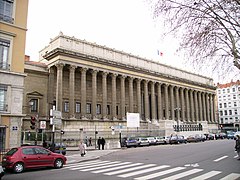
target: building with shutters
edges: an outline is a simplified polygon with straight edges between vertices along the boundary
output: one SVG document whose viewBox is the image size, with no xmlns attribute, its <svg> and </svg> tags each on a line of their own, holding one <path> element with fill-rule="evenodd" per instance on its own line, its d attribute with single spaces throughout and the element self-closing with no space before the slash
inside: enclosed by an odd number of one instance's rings
<svg viewBox="0 0 240 180">
<path fill-rule="evenodd" d="M 21 142 L 22 118 L 26 115 L 22 112 L 25 107 L 23 103 L 24 80 L 25 76 L 24 71 L 25 45 L 27 26 L 28 0 L 0 0 L 0 67 L 0 150 L 18 146 L 20 146 Z"/>
</svg>

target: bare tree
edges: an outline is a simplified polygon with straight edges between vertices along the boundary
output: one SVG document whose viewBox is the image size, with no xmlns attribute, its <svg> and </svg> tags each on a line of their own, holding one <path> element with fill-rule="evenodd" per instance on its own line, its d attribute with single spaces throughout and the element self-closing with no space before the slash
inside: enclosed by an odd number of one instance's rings
<svg viewBox="0 0 240 180">
<path fill-rule="evenodd" d="M 195 66 L 201 67 L 203 64 L 207 65 L 211 64 L 215 70 L 218 69 L 233 70 L 235 65 L 240 71 L 240 0 L 148 0 L 151 6 L 155 18 L 161 18 L 164 22 L 165 25 L 170 27 L 170 31 L 167 33 L 173 33 L 181 36 L 180 48 L 179 49 L 184 51 L 187 55 L 189 61 Z"/>
</svg>

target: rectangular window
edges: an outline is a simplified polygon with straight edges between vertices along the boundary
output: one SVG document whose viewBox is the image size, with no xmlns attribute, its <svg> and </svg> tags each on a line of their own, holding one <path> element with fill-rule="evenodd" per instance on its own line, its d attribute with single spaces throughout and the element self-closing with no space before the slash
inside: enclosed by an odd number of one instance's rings
<svg viewBox="0 0 240 180">
<path fill-rule="evenodd" d="M 227 103 L 224 103 L 224 108 L 228 107 L 227 106 Z"/>
<path fill-rule="evenodd" d="M 91 104 L 89 103 L 87 103 L 86 112 L 87 114 L 91 114 Z"/>
<path fill-rule="evenodd" d="M 0 20 L 2 20 L 9 23 L 13 23 L 13 20 L 12 16 L 13 12 L 13 4 L 14 0 L 0 0 Z"/>
<path fill-rule="evenodd" d="M 80 113 L 81 111 L 81 104 L 78 102 L 76 102 L 75 107 L 76 105 L 75 110 L 76 108 L 76 113 Z"/>
<path fill-rule="evenodd" d="M 237 109 L 235 109 L 235 115 L 237 115 Z"/>
<path fill-rule="evenodd" d="M 232 115 L 232 110 L 229 110 L 229 115 Z"/>
<path fill-rule="evenodd" d="M 116 108 L 116 115 L 119 115 L 119 109 L 117 105 Z"/>
<path fill-rule="evenodd" d="M 31 106 L 30 104 L 31 108 L 30 107 L 31 111 L 32 112 L 38 112 L 38 99 L 32 99 L 30 100 Z"/>
<path fill-rule="evenodd" d="M 7 101 L 7 86 L 1 85 L 0 86 L 0 111 L 7 111 L 7 103 L 6 105 Z"/>
<path fill-rule="evenodd" d="M 238 106 L 237 105 L 237 102 L 234 102 L 234 107 Z"/>
<path fill-rule="evenodd" d="M 69 112 L 69 102 L 65 101 L 64 104 L 64 112 Z"/>
<path fill-rule="evenodd" d="M 101 114 L 101 105 L 99 104 L 97 104 L 96 111 L 97 116 L 98 115 Z"/>
<path fill-rule="evenodd" d="M 233 95 L 233 99 L 236 99 L 236 95 Z"/>
<path fill-rule="evenodd" d="M 224 113 L 224 115 L 227 115 L 227 110 L 225 110 Z"/>
<path fill-rule="evenodd" d="M 230 89 L 227 89 L 227 93 L 230 93 Z"/>
<path fill-rule="evenodd" d="M 110 115 L 110 105 L 107 105 L 107 115 Z"/>
<path fill-rule="evenodd" d="M 222 103 L 220 103 L 219 106 L 219 108 L 222 108 Z"/>
<path fill-rule="evenodd" d="M 10 45 L 10 41 L 2 39 L 0 39 L 0 69 L 8 69 L 8 61 L 9 51 Z"/>
<path fill-rule="evenodd" d="M 6 127 L 0 127 L 0 151 L 5 149 L 6 134 Z"/>
<path fill-rule="evenodd" d="M 232 88 L 232 92 L 235 92 L 235 88 Z"/>
</svg>

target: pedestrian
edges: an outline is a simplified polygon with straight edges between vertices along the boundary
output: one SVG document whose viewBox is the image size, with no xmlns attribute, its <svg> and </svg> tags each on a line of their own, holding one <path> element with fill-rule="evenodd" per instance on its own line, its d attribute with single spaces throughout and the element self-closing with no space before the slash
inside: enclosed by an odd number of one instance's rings
<svg viewBox="0 0 240 180">
<path fill-rule="evenodd" d="M 238 156 L 238 160 L 240 160 L 240 135 L 237 135 L 236 138 L 236 142 L 235 149 L 237 152 Z"/>
<path fill-rule="evenodd" d="M 79 146 L 80 153 L 82 157 L 86 154 L 85 151 L 85 146 L 81 140 Z"/>
<path fill-rule="evenodd" d="M 105 140 L 102 136 L 101 142 L 102 146 L 102 150 L 104 150 L 105 142 Z"/>
<path fill-rule="evenodd" d="M 47 148 L 48 145 L 46 141 L 44 139 L 43 142 L 42 146 L 45 148 Z"/>
<path fill-rule="evenodd" d="M 92 138 L 90 136 L 89 141 L 89 146 L 92 146 Z"/>
<path fill-rule="evenodd" d="M 97 141 L 99 151 L 102 143 L 100 142 L 102 141 L 100 136 L 98 140 Z"/>
<path fill-rule="evenodd" d="M 85 142 L 85 143 L 88 148 L 88 139 L 86 135 Z"/>
</svg>

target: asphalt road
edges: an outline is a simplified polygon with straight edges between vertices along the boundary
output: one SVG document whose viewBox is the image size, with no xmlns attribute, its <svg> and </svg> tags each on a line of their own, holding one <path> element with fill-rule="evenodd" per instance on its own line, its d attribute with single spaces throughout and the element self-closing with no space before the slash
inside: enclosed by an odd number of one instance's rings
<svg viewBox="0 0 240 180">
<path fill-rule="evenodd" d="M 240 179 L 240 162 L 237 158 L 236 154 L 234 151 L 234 140 L 215 140 L 198 143 L 192 143 L 176 145 L 161 145 L 157 146 L 143 147 L 124 149 L 102 157 L 96 161 L 91 161 L 67 165 L 61 169 L 52 169 L 32 170 L 19 174 L 6 174 L 3 178 L 3 180 L 76 180 L 96 180 L 129 179 L 143 180 L 150 179 L 167 179 L 171 180 L 176 179 L 186 179 L 186 180 L 195 178 L 201 180 L 205 179 L 216 180 L 225 177 L 226 180 Z"/>
</svg>

